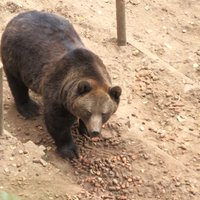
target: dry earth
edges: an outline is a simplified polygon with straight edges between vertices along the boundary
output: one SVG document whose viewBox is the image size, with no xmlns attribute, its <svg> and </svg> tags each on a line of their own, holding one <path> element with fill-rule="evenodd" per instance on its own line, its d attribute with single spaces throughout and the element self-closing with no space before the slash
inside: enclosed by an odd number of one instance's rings
<svg viewBox="0 0 200 200">
<path fill-rule="evenodd" d="M 99 55 L 106 64 L 114 83 L 123 86 L 123 95 L 119 110 L 106 125 L 103 130 L 103 138 L 96 140 L 91 140 L 79 135 L 74 130 L 74 137 L 81 151 L 81 159 L 72 162 L 63 160 L 57 155 L 54 145 L 45 128 L 42 116 L 33 120 L 24 120 L 16 111 L 5 77 L 4 78 L 4 101 L 5 129 L 7 130 L 0 140 L 0 190 L 8 191 L 18 195 L 22 200 L 63 200 L 70 199 L 138 200 L 156 199 L 169 200 L 200 200 L 200 118 L 198 109 L 200 105 L 200 88 L 199 84 L 200 64 L 200 5 L 199 0 L 172 0 L 154 1 L 126 0 L 128 45 L 124 47 L 117 47 L 116 42 L 115 1 L 107 0 L 85 0 L 77 2 L 70 0 L 18 0 L 14 1 L 0 0 L 0 32 L 2 33 L 8 21 L 14 16 L 23 11 L 35 9 L 56 13 L 69 19 L 74 25 L 87 47 Z M 42 105 L 40 97 L 33 95 Z"/>
</svg>

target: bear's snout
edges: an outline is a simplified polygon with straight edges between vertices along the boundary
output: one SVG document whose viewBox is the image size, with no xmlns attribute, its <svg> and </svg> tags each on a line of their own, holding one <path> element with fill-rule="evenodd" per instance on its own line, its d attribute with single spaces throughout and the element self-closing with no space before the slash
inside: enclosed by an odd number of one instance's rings
<svg viewBox="0 0 200 200">
<path fill-rule="evenodd" d="M 91 132 L 90 136 L 92 137 L 96 137 L 100 135 L 100 132 L 96 131 L 92 131 L 94 132 Z"/>
<path fill-rule="evenodd" d="M 102 117 L 99 115 L 97 115 L 93 114 L 88 122 L 85 123 L 86 126 L 90 137 L 96 137 L 100 135 L 102 127 Z"/>
</svg>

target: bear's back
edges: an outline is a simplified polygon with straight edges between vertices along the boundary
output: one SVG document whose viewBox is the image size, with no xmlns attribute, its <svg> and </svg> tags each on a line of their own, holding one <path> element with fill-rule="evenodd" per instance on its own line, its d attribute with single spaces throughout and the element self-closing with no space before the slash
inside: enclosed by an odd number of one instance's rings
<svg viewBox="0 0 200 200">
<path fill-rule="evenodd" d="M 1 47 L 1 51 L 2 61 L 6 70 L 12 72 L 14 76 L 20 76 L 25 84 L 30 88 L 35 91 L 38 87 L 43 76 L 42 72 L 44 66 L 52 66 L 52 63 L 59 59 L 62 55 L 67 53 L 72 50 L 80 47 L 83 48 L 84 46 L 80 38 L 69 21 L 63 18 L 53 14 L 49 13 L 34 11 L 22 13 L 12 19 L 8 24 L 2 36 Z"/>
<path fill-rule="evenodd" d="M 69 21 L 61 17 L 57 16 L 53 14 L 35 11 L 32 11 L 24 13 L 20 14 L 11 20 L 8 24 L 4 33 L 2 37 L 2 48 L 5 47 L 11 51 L 20 51 L 22 57 L 30 56 L 30 54 L 34 61 L 36 59 L 41 59 L 41 63 L 45 63 L 55 59 L 62 54 L 67 51 L 69 51 L 78 47 L 84 47 L 84 46 L 80 38 Z M 34 59 L 34 55 L 38 57 Z"/>
</svg>

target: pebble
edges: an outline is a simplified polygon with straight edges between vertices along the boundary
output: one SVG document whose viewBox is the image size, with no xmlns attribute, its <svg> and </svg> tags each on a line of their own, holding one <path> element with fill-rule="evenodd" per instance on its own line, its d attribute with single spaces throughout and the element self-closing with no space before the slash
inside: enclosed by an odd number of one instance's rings
<svg viewBox="0 0 200 200">
<path fill-rule="evenodd" d="M 45 149 L 48 151 L 49 151 L 53 148 L 50 146 L 49 146 Z"/>
<path fill-rule="evenodd" d="M 127 161 L 126 157 L 123 157 L 122 160 L 123 163 L 126 163 Z"/>
<path fill-rule="evenodd" d="M 182 33 L 186 33 L 187 31 L 188 30 L 184 29 L 183 28 Z"/>
<path fill-rule="evenodd" d="M 180 145 L 179 148 L 181 148 L 183 150 L 187 150 L 187 147 L 184 145 Z"/>
<path fill-rule="evenodd" d="M 148 160 L 149 158 L 149 156 L 145 153 L 144 152 L 143 156 L 145 160 Z"/>
<path fill-rule="evenodd" d="M 19 150 L 19 152 L 18 150 L 19 154 L 23 154 L 24 153 L 23 150 Z"/>
<path fill-rule="evenodd" d="M 117 179 L 113 179 L 113 181 L 112 181 L 114 185 L 118 185 L 118 180 Z"/>
<path fill-rule="evenodd" d="M 131 158 L 133 161 L 137 159 L 137 156 L 136 155 L 132 155 Z"/>
<path fill-rule="evenodd" d="M 145 9 L 147 12 L 150 8 L 148 4 L 146 7 L 145 5 Z"/>
<path fill-rule="evenodd" d="M 100 10 L 99 10 L 96 12 L 100 15 L 102 15 L 102 11 Z"/>
<path fill-rule="evenodd" d="M 112 171 L 109 172 L 110 176 L 114 177 L 115 175 L 116 174 Z"/>
<path fill-rule="evenodd" d="M 128 182 L 130 183 L 134 181 L 133 180 L 132 178 L 128 178 Z"/>
<path fill-rule="evenodd" d="M 150 162 L 147 164 L 154 166 L 158 165 L 154 162 Z"/>
<path fill-rule="evenodd" d="M 13 161 L 14 159 L 14 157 L 10 157 L 9 160 Z"/>
<path fill-rule="evenodd" d="M 176 182 L 175 185 L 176 187 L 180 187 L 181 183 L 180 182 Z"/>
<path fill-rule="evenodd" d="M 47 162 L 42 159 L 37 159 L 33 160 L 33 163 L 38 163 L 42 165 L 44 167 L 48 166 L 47 165 Z"/>
<path fill-rule="evenodd" d="M 200 49 L 196 51 L 196 53 L 199 57 L 200 56 Z"/>
<path fill-rule="evenodd" d="M 142 126 L 141 125 L 139 129 L 142 131 L 144 131 L 146 129 Z"/>
<path fill-rule="evenodd" d="M 196 191 L 192 189 L 189 190 L 189 191 L 192 195 L 196 195 Z"/>
<path fill-rule="evenodd" d="M 10 169 L 6 168 L 3 170 L 7 173 L 10 171 L 8 170 Z"/>
<path fill-rule="evenodd" d="M 102 174 L 100 173 L 102 172 L 98 171 L 95 173 L 99 176 Z"/>
<path fill-rule="evenodd" d="M 39 130 L 43 130 L 43 127 L 39 125 L 38 128 Z"/>
<path fill-rule="evenodd" d="M 131 0 L 129 1 L 132 5 L 136 5 L 140 4 L 140 1 L 139 0 Z"/>
<path fill-rule="evenodd" d="M 117 190 L 116 187 L 112 186 L 110 186 L 108 187 L 109 191 L 116 191 Z"/>
<path fill-rule="evenodd" d="M 125 196 L 119 196 L 115 198 L 118 200 L 127 200 L 127 197 Z"/>
<path fill-rule="evenodd" d="M 140 54 L 139 49 L 138 51 L 137 49 L 133 51 L 132 54 L 134 56 L 138 56 Z"/>
<path fill-rule="evenodd" d="M 129 182 L 126 182 L 126 188 L 129 188 L 130 185 Z"/>
<path fill-rule="evenodd" d="M 172 46 L 170 44 L 166 43 L 164 43 L 164 47 L 165 45 L 168 49 L 172 49 Z"/>
<path fill-rule="evenodd" d="M 19 168 L 23 165 L 21 163 L 17 163 L 16 166 L 18 168 Z"/>
<path fill-rule="evenodd" d="M 153 30 L 149 29 L 147 29 L 146 32 L 147 33 L 149 34 L 153 32 Z"/>
<path fill-rule="evenodd" d="M 152 80 L 153 78 L 153 81 L 156 81 L 160 79 L 156 76 L 153 76 Z"/>
<path fill-rule="evenodd" d="M 171 91 L 167 91 L 166 96 L 167 97 L 172 97 L 173 95 Z"/>
<path fill-rule="evenodd" d="M 199 66 L 199 64 L 198 63 L 194 63 L 193 66 L 193 68 L 198 68 Z"/>
<path fill-rule="evenodd" d="M 73 172 L 76 174 L 74 175 L 79 175 L 79 172 L 77 171 Z"/>
<path fill-rule="evenodd" d="M 98 181 L 102 182 L 104 180 L 100 177 L 98 177 Z"/>
<path fill-rule="evenodd" d="M 146 90 L 145 92 L 148 96 L 149 95 L 153 93 L 152 90 L 148 89 L 150 90 Z"/>
</svg>

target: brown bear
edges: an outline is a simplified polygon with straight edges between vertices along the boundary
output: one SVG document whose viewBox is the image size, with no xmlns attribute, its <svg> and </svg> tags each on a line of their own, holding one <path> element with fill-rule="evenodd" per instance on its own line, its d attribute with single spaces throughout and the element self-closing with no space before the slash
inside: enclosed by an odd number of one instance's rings
<svg viewBox="0 0 200 200">
<path fill-rule="evenodd" d="M 92 137 L 100 134 L 102 126 L 117 109 L 120 100 L 121 90 L 119 86 L 111 86 L 111 79 L 103 63 L 99 57 L 86 48 L 70 22 L 63 18 L 49 13 L 34 11 L 22 13 L 12 19 L 8 24 L 2 36 L 1 45 L 1 56 L 4 69 L 18 112 L 26 118 L 30 118 L 38 115 L 39 106 L 29 97 L 29 89 L 42 95 L 44 107 L 44 118 L 47 129 L 55 141 L 58 151 L 63 157 L 71 159 L 78 156 L 78 150 L 72 139 L 71 128 L 75 121 L 79 119 L 79 132 L 88 134 Z"/>
</svg>

